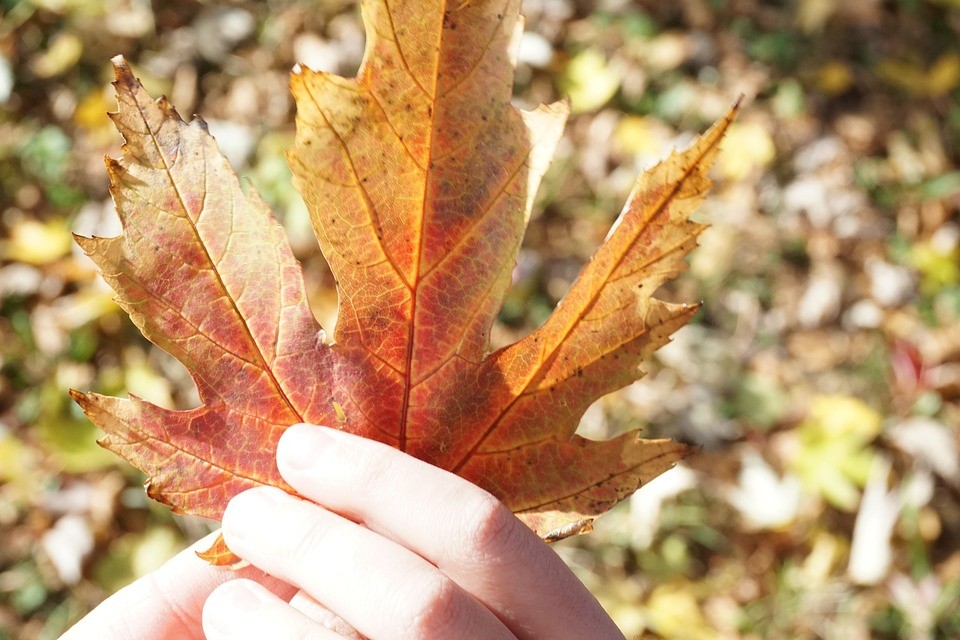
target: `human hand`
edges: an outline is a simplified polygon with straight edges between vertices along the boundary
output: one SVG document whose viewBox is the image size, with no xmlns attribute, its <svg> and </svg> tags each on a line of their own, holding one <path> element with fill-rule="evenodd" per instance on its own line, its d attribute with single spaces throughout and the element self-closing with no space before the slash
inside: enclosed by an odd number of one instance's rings
<svg viewBox="0 0 960 640">
<path fill-rule="evenodd" d="M 237 571 L 232 571 L 212 566 L 197 556 L 196 551 L 208 549 L 213 542 L 216 534 L 211 534 L 177 555 L 155 571 L 132 583 L 109 597 L 62 636 L 60 640 L 203 640 L 201 613 L 205 600 L 214 589 L 225 582 L 240 579 L 252 581 L 282 599 L 289 599 L 296 593 L 296 589 L 252 567 Z"/>
<path fill-rule="evenodd" d="M 231 500 L 223 517 L 223 537 L 231 550 L 260 569 L 301 590 L 291 601 L 269 585 L 245 577 L 216 587 L 203 608 L 202 623 L 208 640 L 343 638 L 361 634 L 373 640 L 428 638 L 432 640 L 473 638 L 492 639 L 623 639 L 622 635 L 598 603 L 552 550 L 490 494 L 458 477 L 379 443 L 323 427 L 296 424 L 283 434 L 278 449 L 278 467 L 285 480 L 309 502 L 274 488 L 251 489 Z"/>
</svg>

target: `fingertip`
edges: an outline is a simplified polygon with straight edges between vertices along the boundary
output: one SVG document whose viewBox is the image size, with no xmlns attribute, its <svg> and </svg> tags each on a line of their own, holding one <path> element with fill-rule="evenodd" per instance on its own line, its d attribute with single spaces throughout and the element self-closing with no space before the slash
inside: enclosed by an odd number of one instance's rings
<svg viewBox="0 0 960 640">
<path fill-rule="evenodd" d="M 221 530 L 225 543 L 233 553 L 245 560 L 251 560 L 256 549 L 255 541 L 265 525 L 278 511 L 295 498 L 278 487 L 261 486 L 246 490 L 231 499 L 224 511 L 221 521 Z"/>
<path fill-rule="evenodd" d="M 305 422 L 301 422 L 290 425 L 281 435 L 280 443 L 301 437 L 304 433 L 308 433 L 315 430 L 328 428 L 326 426 Z"/>
<path fill-rule="evenodd" d="M 202 625 L 208 640 L 214 640 L 220 638 L 235 638 L 245 630 L 250 616 L 254 616 L 263 607 L 278 598 L 256 582 L 245 579 L 236 579 L 222 584 L 209 595 L 204 604 L 202 612 Z"/>
<path fill-rule="evenodd" d="M 277 455 L 278 466 L 282 474 L 287 470 L 298 472 L 306 471 L 316 463 L 326 450 L 333 444 L 336 432 L 327 427 L 302 423 L 291 426 L 283 433 L 278 444 Z"/>
<path fill-rule="evenodd" d="M 305 422 L 300 422 L 292 425 L 288 428 L 288 432 L 291 429 L 305 429 L 324 428 L 328 428 L 323 425 L 313 423 Z"/>
<path fill-rule="evenodd" d="M 254 581 L 243 579 L 236 579 L 222 585 L 210 594 L 204 604 L 201 614 L 201 624 L 206 640 L 237 640 L 269 638 L 287 638 L 336 639 L 345 637 L 334 632 L 300 612 L 288 602 Z M 178 634 L 177 638 L 186 637 Z"/>
</svg>

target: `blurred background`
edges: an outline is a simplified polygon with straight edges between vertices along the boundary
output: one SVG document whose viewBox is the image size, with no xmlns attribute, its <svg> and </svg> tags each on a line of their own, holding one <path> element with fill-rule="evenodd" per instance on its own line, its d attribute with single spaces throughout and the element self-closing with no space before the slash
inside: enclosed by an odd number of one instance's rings
<svg viewBox="0 0 960 640">
<path fill-rule="evenodd" d="M 960 638 L 960 2 L 956 0 L 670 0 L 525 0 L 527 31 L 521 44 L 515 101 L 529 107 L 568 95 L 574 112 L 542 192 L 493 341 L 504 345 L 542 322 L 610 227 L 638 173 L 692 139 L 744 93 L 745 109 L 729 132 L 715 170 L 716 187 L 697 217 L 711 224 L 686 273 L 659 293 L 667 299 L 705 302 L 701 313 L 646 365 L 647 378 L 596 403 L 583 419 L 581 432 L 599 439 L 632 427 L 702 445 L 700 454 L 658 479 L 599 521 L 595 533 L 555 545 L 630 636 L 706 640 L 730 638 Z M 156 566 L 212 525 L 178 517 L 146 499 L 138 472 L 95 445 L 96 432 L 66 395 L 70 387 L 117 395 L 133 393 L 169 408 L 195 407 L 197 394 L 183 367 L 141 338 L 69 234 L 112 236 L 119 232 L 101 157 L 119 154 L 119 137 L 104 113 L 114 108 L 109 58 L 124 53 L 152 95 L 166 94 L 181 114 L 202 113 L 234 167 L 264 194 L 286 226 L 305 271 L 317 315 L 328 328 L 336 315 L 335 293 L 282 155 L 294 136 L 287 77 L 294 62 L 347 75 L 356 73 L 364 47 L 356 4 L 344 1 L 0 0 L 0 640 L 53 638 L 112 591 Z"/>
</svg>

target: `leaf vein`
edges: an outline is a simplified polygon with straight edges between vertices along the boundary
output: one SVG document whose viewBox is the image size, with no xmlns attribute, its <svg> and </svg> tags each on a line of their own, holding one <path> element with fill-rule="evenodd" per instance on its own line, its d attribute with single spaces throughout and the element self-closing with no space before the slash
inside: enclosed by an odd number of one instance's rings
<svg viewBox="0 0 960 640">
<path fill-rule="evenodd" d="M 207 260 L 212 266 L 211 270 L 221 290 L 225 293 L 240 326 L 263 363 L 264 367 L 269 379 L 282 400 L 298 421 L 303 419 L 293 406 L 279 382 L 269 369 L 266 360 L 243 315 L 233 299 L 204 242 L 186 204 L 186 201 L 173 174 L 172 168 L 168 163 L 156 134 L 149 125 L 141 109 L 139 112 L 159 156 L 168 180 L 177 198 L 184 215 L 195 235 L 198 244 L 201 248 Z M 201 148 L 203 156 L 204 180 L 206 180 L 207 168 L 207 157 L 208 144 L 203 144 Z M 180 145 L 182 138 L 180 129 L 190 127 L 186 124 L 174 123 L 177 128 L 177 140 L 178 158 Z M 204 204 L 208 191 L 204 188 Z"/>
</svg>

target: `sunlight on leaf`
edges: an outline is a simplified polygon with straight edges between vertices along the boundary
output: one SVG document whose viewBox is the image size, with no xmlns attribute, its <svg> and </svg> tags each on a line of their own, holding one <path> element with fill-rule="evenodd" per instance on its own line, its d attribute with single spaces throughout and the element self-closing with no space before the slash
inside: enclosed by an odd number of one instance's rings
<svg viewBox="0 0 960 640">
<path fill-rule="evenodd" d="M 144 335 L 183 363 L 197 384 L 201 407 L 173 412 L 134 395 L 127 400 L 73 391 L 84 412 L 108 434 L 100 442 L 148 474 L 148 494 L 179 512 L 219 518 L 230 497 L 251 486 L 272 485 L 288 490 L 273 461 L 278 438 L 289 425 L 300 422 L 332 425 L 392 445 L 490 490 L 542 538 L 554 540 L 589 531 L 595 518 L 688 454 L 689 446 L 664 440 L 642 440 L 635 430 L 601 442 L 574 435 L 581 416 L 596 399 L 641 378 L 640 364 L 694 315 L 700 306 L 663 302 L 652 296 L 660 286 L 686 268 L 685 259 L 704 227 L 688 219 L 712 184 L 706 176 L 737 106 L 687 149 L 673 154 L 640 178 L 614 227 L 546 322 L 529 336 L 489 354 L 489 334 L 508 286 L 541 177 L 559 140 L 569 110 L 563 102 L 524 112 L 512 105 L 513 68 L 519 35 L 519 3 L 472 2 L 442 11 L 422 1 L 399 6 L 371 0 L 362 4 L 368 35 L 366 59 L 356 79 L 297 68 L 290 83 L 298 105 L 296 142 L 287 157 L 339 292 L 338 322 L 332 337 L 319 327 L 308 303 L 301 269 L 281 228 L 255 190 L 243 189 L 200 118 L 186 124 L 166 100 L 153 101 L 122 58 L 115 59 L 119 111 L 111 116 L 125 140 L 122 159 L 106 161 L 124 234 L 114 238 L 77 238 Z M 232 564 L 229 553 L 215 553 L 217 562 Z"/>
</svg>

